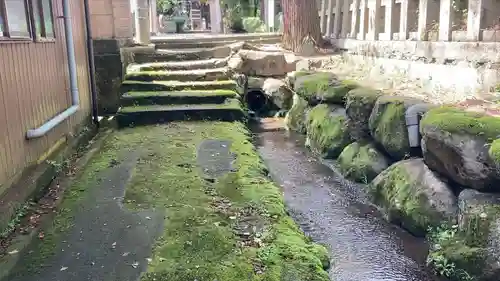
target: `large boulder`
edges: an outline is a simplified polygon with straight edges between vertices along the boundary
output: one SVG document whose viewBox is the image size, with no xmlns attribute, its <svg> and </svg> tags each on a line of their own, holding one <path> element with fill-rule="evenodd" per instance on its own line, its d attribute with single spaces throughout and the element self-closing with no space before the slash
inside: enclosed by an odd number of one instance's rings
<svg viewBox="0 0 500 281">
<path fill-rule="evenodd" d="M 348 80 L 340 81 L 335 74 L 327 72 L 318 72 L 312 74 L 296 76 L 296 79 L 294 85 L 294 89 L 297 94 L 307 100 L 312 105 L 321 103 L 336 104 L 344 104 L 346 94 L 351 90 L 359 86 L 356 83 Z"/>
<path fill-rule="evenodd" d="M 486 116 L 482 114 L 465 111 L 461 109 L 449 107 L 440 107 L 428 111 L 421 120 L 420 129 L 422 136 L 422 149 L 425 162 L 430 168 L 446 176 L 455 182 L 463 186 L 482 191 L 500 191 L 500 144 L 497 138 L 500 133 L 500 118 Z"/>
<path fill-rule="evenodd" d="M 346 96 L 346 113 L 348 117 L 347 125 L 350 135 L 353 140 L 370 140 L 371 138 L 369 126 L 369 121 L 371 113 L 377 100 L 383 93 L 374 89 L 363 87 L 359 87 L 348 92 Z"/>
<path fill-rule="evenodd" d="M 301 133 L 306 134 L 306 122 L 308 113 L 310 109 L 309 105 L 308 105 L 307 101 L 300 97 L 296 94 L 294 94 L 292 100 L 292 107 L 287 113 L 285 117 L 285 126 L 287 130 L 295 131 Z"/>
<path fill-rule="evenodd" d="M 369 186 L 370 192 L 373 198 L 374 203 L 380 206 L 389 221 L 399 224 L 406 229 L 415 235 L 424 236 L 429 227 L 435 227 L 439 226 L 444 222 L 452 221 L 456 219 L 457 211 L 457 199 L 448 184 L 443 181 L 432 171 L 426 166 L 422 159 L 409 159 L 396 162 L 376 177 Z"/>
<path fill-rule="evenodd" d="M 418 100 L 404 97 L 388 96 L 380 96 L 377 100 L 374 106 L 369 119 L 369 127 L 371 135 L 377 143 L 379 143 L 390 156 L 395 160 L 399 160 L 407 158 L 413 154 L 409 144 L 408 131 L 406 124 L 406 110 L 411 106 L 417 104 L 421 104 L 422 102 Z"/>
<path fill-rule="evenodd" d="M 286 84 L 283 80 L 276 79 L 272 78 L 267 78 L 261 87 L 263 91 L 269 98 L 273 103 L 275 105 L 280 109 L 290 109 L 292 105 L 293 101 L 293 92 Z"/>
<path fill-rule="evenodd" d="M 376 176 L 389 167 L 391 161 L 371 143 L 354 142 L 344 148 L 338 159 L 340 171 L 343 176 L 354 181 L 367 184 L 373 180 Z"/>
<path fill-rule="evenodd" d="M 243 61 L 239 69 L 235 69 L 235 71 L 241 72 L 251 76 L 262 76 L 266 77 L 277 76 L 285 76 L 288 71 L 291 67 L 289 66 L 286 58 L 284 52 L 273 52 L 250 50 L 240 50 L 238 53 L 242 60 Z"/>
<path fill-rule="evenodd" d="M 500 251 L 500 195 L 496 194 L 484 193 L 471 189 L 465 189 L 460 194 L 458 200 L 459 210 L 458 225 L 450 229 L 441 229 L 432 235 L 432 243 L 428 259 L 434 267 L 441 267 L 440 262 L 444 259 L 455 266 L 455 271 L 447 277 L 456 278 L 457 273 L 463 275 L 468 275 L 474 278 L 469 280 L 474 280 L 497 281 L 500 274 L 500 257 L 498 254 Z M 454 235 L 446 235 L 450 233 Z"/>
<path fill-rule="evenodd" d="M 321 157 L 329 159 L 338 157 L 342 151 L 350 142 L 350 138 L 345 126 L 346 115 L 345 114 L 345 109 L 340 106 L 321 104 L 311 109 L 307 116 L 306 126 L 308 143 L 309 143 L 312 150 L 320 155 Z"/>
</svg>

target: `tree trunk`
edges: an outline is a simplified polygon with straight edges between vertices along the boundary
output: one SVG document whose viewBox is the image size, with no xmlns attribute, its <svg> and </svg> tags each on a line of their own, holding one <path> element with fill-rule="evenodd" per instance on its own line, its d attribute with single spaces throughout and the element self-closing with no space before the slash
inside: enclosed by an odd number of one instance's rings
<svg viewBox="0 0 500 281">
<path fill-rule="evenodd" d="M 282 39 L 284 47 L 294 52 L 301 52 L 304 40 L 312 40 L 317 47 L 322 46 L 322 39 L 320 27 L 319 11 L 318 10 L 316 0 L 282 0 L 283 13 L 284 19 L 283 35 Z"/>
</svg>

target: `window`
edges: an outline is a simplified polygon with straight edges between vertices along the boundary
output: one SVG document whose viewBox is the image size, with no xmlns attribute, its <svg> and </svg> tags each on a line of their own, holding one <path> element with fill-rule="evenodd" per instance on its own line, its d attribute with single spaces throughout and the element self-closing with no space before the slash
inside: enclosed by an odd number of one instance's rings
<svg viewBox="0 0 500 281">
<path fill-rule="evenodd" d="M 0 39 L 30 39 L 33 37 L 38 40 L 51 39 L 55 37 L 53 21 L 52 6 L 51 0 L 0 0 Z"/>
</svg>

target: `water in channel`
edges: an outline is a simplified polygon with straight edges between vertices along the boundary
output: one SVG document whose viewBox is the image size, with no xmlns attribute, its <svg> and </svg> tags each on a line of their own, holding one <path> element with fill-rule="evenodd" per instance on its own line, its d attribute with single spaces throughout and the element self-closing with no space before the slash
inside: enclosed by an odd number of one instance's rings
<svg viewBox="0 0 500 281">
<path fill-rule="evenodd" d="M 430 281 L 439 280 L 424 267 L 427 247 L 424 241 L 385 221 L 373 206 L 369 204 L 363 186 L 355 184 L 344 179 L 335 171 L 333 162 L 328 163 L 317 159 L 304 147 L 304 136 L 283 131 L 265 131 L 256 129 L 255 138 L 258 149 L 276 183 L 282 186 L 287 207 L 291 215 L 309 237 L 327 247 L 332 255 L 332 265 L 329 271 L 331 280 L 340 281 Z"/>
</svg>

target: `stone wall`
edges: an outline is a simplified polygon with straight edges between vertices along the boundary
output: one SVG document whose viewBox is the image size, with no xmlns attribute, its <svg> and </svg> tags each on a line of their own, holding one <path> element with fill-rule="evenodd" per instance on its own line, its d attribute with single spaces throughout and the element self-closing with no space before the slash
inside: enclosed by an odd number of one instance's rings
<svg viewBox="0 0 500 281">
<path fill-rule="evenodd" d="M 365 185 L 372 199 L 388 220 L 401 226 L 416 236 L 426 236 L 433 241 L 428 260 L 442 275 L 462 281 L 467 276 L 477 277 L 481 280 L 494 280 L 500 271 L 498 259 L 500 232 L 497 227 L 500 222 L 500 118 L 458 105 L 439 106 L 413 97 L 392 95 L 359 84 L 350 80 L 341 80 L 334 73 L 302 71 L 292 73 L 287 80 L 294 91 L 293 105 L 286 117 L 287 129 L 307 134 L 306 145 L 323 158 L 337 159 L 341 173 L 347 178 Z"/>
</svg>

